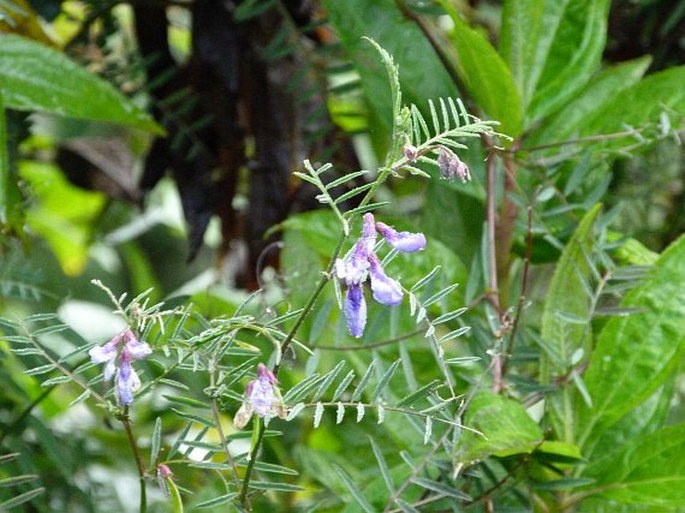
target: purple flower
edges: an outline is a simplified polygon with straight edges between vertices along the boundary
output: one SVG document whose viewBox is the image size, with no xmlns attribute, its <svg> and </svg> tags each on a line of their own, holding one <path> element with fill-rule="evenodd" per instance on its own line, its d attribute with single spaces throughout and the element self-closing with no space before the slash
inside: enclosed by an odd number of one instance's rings
<svg viewBox="0 0 685 513">
<path fill-rule="evenodd" d="M 423 233 L 398 232 L 393 228 L 381 222 L 376 222 L 376 230 L 381 234 L 390 245 L 399 251 L 406 252 L 414 252 L 425 249 L 426 244 L 426 239 Z"/>
<path fill-rule="evenodd" d="M 105 363 L 103 377 L 106 382 L 115 376 L 115 387 L 117 394 L 117 399 L 120 404 L 129 405 L 133 403 L 133 394 L 140 386 L 140 379 L 131 364 L 133 360 L 140 360 L 151 354 L 152 350 L 147 343 L 139 341 L 131 329 L 127 328 L 124 332 L 116 335 L 104 345 L 91 348 L 89 352 L 93 363 Z"/>
<path fill-rule="evenodd" d="M 376 222 L 372 213 L 366 213 L 363 219 L 362 235 L 346 258 L 337 260 L 335 266 L 336 276 L 347 286 L 343 307 L 343 311 L 351 334 L 357 338 L 362 337 L 367 318 L 367 309 L 363 291 L 363 283 L 370 277 L 371 287 L 374 299 L 379 303 L 390 306 L 398 305 L 402 302 L 403 292 L 399 282 L 387 276 L 378 257 L 374 252 L 375 240 L 379 232 L 392 246 L 401 251 L 412 252 L 424 249 L 426 242 L 425 236 L 420 233 L 398 232 L 391 227 L 381 222 Z"/>
<path fill-rule="evenodd" d="M 402 301 L 403 297 L 403 293 L 401 287 L 397 281 L 387 276 L 383 269 L 380 261 L 375 254 L 371 254 L 369 259 L 370 265 L 371 288 L 373 293 L 373 298 L 380 303 L 389 306 L 399 305 Z"/>
<path fill-rule="evenodd" d="M 245 390 L 243 403 L 234 418 L 234 424 L 239 430 L 246 426 L 254 412 L 268 423 L 270 419 L 277 416 L 284 419 L 286 415 L 285 407 L 279 390 L 277 386 L 277 380 L 274 374 L 264 364 L 259 363 L 257 370 L 257 378 L 249 382 Z"/>
<path fill-rule="evenodd" d="M 343 310 L 345 315 L 350 332 L 355 338 L 360 338 L 363 334 L 367 318 L 367 308 L 363 293 L 363 289 L 361 284 L 354 284 L 348 288 L 345 298 Z"/>
</svg>

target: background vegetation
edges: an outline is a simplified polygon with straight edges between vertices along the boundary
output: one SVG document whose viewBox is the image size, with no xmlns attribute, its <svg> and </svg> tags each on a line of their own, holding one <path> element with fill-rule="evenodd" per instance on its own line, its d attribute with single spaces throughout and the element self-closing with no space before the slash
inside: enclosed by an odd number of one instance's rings
<svg viewBox="0 0 685 513">
<path fill-rule="evenodd" d="M 0 509 L 34 511 L 580 511 L 681 511 L 685 502 L 685 435 L 682 370 L 685 341 L 685 194 L 681 140 L 685 107 L 685 3 L 641 0 L 508 1 L 281 0 L 134 2 L 0 0 L 0 356 Z M 409 255 L 378 246 L 388 276 L 399 278 L 406 297 L 399 307 L 368 302 L 369 319 L 362 338 L 352 338 L 340 309 L 346 284 L 335 279 L 334 264 L 356 243 L 364 211 L 400 230 L 426 234 L 427 249 Z M 129 326 L 154 354 L 134 363 L 142 382 L 132 404 L 122 404 L 87 353 Z M 232 424 L 261 362 L 276 372 L 288 417 L 264 423 L 258 415 L 241 430 Z M 443 179 L 438 156 L 449 147 L 470 170 L 471 181 Z"/>
</svg>

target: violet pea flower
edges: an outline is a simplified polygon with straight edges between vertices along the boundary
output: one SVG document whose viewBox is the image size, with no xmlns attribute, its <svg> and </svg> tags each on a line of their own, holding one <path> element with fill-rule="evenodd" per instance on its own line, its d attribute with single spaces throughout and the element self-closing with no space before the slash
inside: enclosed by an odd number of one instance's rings
<svg viewBox="0 0 685 513">
<path fill-rule="evenodd" d="M 133 403 L 133 394 L 140 386 L 140 378 L 132 366 L 132 361 L 143 359 L 153 351 L 147 343 L 139 341 L 131 329 L 127 328 L 124 332 L 116 335 L 105 344 L 101 346 L 96 346 L 90 349 L 89 354 L 93 363 L 105 363 L 103 377 L 106 382 L 115 376 L 116 397 L 119 403 L 127 406 Z"/>
<path fill-rule="evenodd" d="M 403 293 L 400 284 L 395 280 L 387 276 L 384 271 L 380 261 L 376 255 L 372 253 L 369 258 L 370 268 L 371 287 L 374 299 L 383 305 L 394 306 L 400 304 L 403 298 Z"/>
<path fill-rule="evenodd" d="M 426 239 L 424 233 L 398 232 L 393 228 L 381 222 L 376 222 L 376 229 L 392 247 L 402 252 L 416 252 L 424 249 L 426 245 Z"/>
</svg>

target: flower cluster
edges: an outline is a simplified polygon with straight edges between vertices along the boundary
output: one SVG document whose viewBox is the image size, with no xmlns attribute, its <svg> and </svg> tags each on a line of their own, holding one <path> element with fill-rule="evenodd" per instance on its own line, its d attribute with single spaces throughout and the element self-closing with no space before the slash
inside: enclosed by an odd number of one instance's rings
<svg viewBox="0 0 685 513">
<path fill-rule="evenodd" d="M 257 378 L 249 382 L 246 387 L 243 402 L 240 408 L 234 418 L 234 424 L 236 428 L 241 429 L 246 426 L 254 413 L 265 420 L 267 424 L 271 418 L 275 417 L 286 418 L 286 410 L 279 390 L 277 384 L 277 380 L 274 374 L 263 364 L 259 362 L 257 370 Z"/>
<path fill-rule="evenodd" d="M 151 354 L 152 350 L 146 342 L 139 341 L 131 329 L 127 329 L 121 333 L 116 335 L 104 345 L 93 347 L 89 352 L 92 362 L 97 364 L 105 363 L 103 375 L 106 382 L 114 376 L 118 402 L 123 405 L 130 405 L 133 401 L 133 394 L 140 386 L 140 380 L 132 365 L 132 360 L 140 360 Z"/>
<path fill-rule="evenodd" d="M 426 242 L 425 236 L 421 233 L 400 232 L 381 222 L 376 222 L 372 213 L 364 214 L 362 233 L 349 255 L 344 259 L 338 259 L 335 266 L 336 274 L 339 279 L 344 282 L 347 289 L 345 297 L 343 309 L 350 332 L 353 336 L 358 338 L 362 336 L 366 322 L 367 310 L 363 292 L 363 284 L 369 276 L 373 298 L 381 304 L 391 306 L 400 304 L 403 297 L 402 289 L 399 283 L 386 275 L 379 259 L 374 250 L 377 234 L 381 235 L 393 248 L 403 252 L 414 252 L 424 249 Z"/>
</svg>

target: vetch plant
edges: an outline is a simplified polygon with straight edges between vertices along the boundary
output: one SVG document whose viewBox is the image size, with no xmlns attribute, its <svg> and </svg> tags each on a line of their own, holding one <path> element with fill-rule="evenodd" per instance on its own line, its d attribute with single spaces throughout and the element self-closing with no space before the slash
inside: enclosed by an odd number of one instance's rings
<svg viewBox="0 0 685 513">
<path fill-rule="evenodd" d="M 339 240 L 302 307 L 295 305 L 275 317 L 256 314 L 253 294 L 232 314 L 207 320 L 191 306 L 164 312 L 162 304 L 148 306 L 149 291 L 126 302 L 126 294 L 118 297 L 98 281 L 94 283 L 105 291 L 128 327 L 104 344 L 90 347 L 87 364 L 70 369 L 65 362 L 54 359 L 34 338 L 26 339 L 49 362 L 35 374 L 57 371 L 63 375 L 48 379 L 45 385 L 70 382 L 84 390 L 75 402 L 94 399 L 119 421 L 134 460 L 140 486 L 139 512 L 148 508 L 147 487 L 154 481 L 172 501 L 176 511 L 182 511 L 184 501 L 192 500 L 178 484 L 201 471 L 219 472 L 224 493 L 195 504 L 198 508 L 231 504 L 242 510 L 256 510 L 265 490 L 285 492 L 300 491 L 299 485 L 277 479 L 297 474 L 293 469 L 263 460 L 266 444 L 311 409 L 315 429 L 325 422 L 325 411 L 335 410 L 335 425 L 350 422 L 362 429 L 369 410 L 374 412 L 375 424 L 385 424 L 387 414 L 403 418 L 416 433 L 416 447 L 425 447 L 427 458 L 465 427 L 461 423 L 465 402 L 461 400 L 443 348 L 466 330 L 448 328 L 465 310 L 448 297 L 457 286 L 439 283 L 440 266 L 435 266 L 407 288 L 386 272 L 387 263 L 400 253 L 429 253 L 426 237 L 421 232 L 401 231 L 375 218 L 375 213 L 387 204 L 374 202 L 376 194 L 390 177 L 415 176 L 429 178 L 431 168 L 440 172 L 441 156 L 449 146 L 453 163 L 463 145 L 458 139 L 483 133 L 493 135 L 493 124 L 470 117 L 459 100 L 439 100 L 440 117 L 433 102 L 429 102 L 433 131 L 417 108 L 402 106 L 396 66 L 387 52 L 372 41 L 389 73 L 396 124 L 393 148 L 371 181 L 334 198 L 333 189 L 350 184 L 366 172 L 354 172 L 325 183 L 331 164 L 315 167 L 307 161 L 297 176 L 319 188 L 319 201 L 330 208 L 339 223 Z M 420 385 L 405 355 L 388 363 L 375 357 L 342 373 L 348 362 L 340 359 L 330 371 L 301 376 L 281 393 L 279 379 L 284 361 L 303 353 L 315 359 L 318 351 L 314 340 L 300 340 L 302 327 L 313 319 L 330 283 L 337 289 L 341 282 L 346 291 L 341 306 L 349 334 L 358 339 L 365 333 L 368 312 L 363 290 L 368 282 L 373 299 L 384 307 L 397 307 L 408 294 L 410 306 L 402 314 L 418 328 L 406 338 L 424 333 L 441 378 Z M 148 445 L 131 420 L 137 409 L 147 405 L 137 397 L 166 402 L 173 414 L 158 416 L 149 443 L 149 461 L 142 456 Z M 88 376 L 95 365 L 101 365 L 105 384 L 114 379 L 115 402 L 97 392 L 98 376 Z M 341 467 L 334 470 L 356 497 L 362 497 Z M 379 239 L 391 249 L 384 261 L 378 256 Z M 350 231 L 361 223 L 361 236 L 350 242 Z M 408 385 L 395 386 L 401 367 Z M 402 337 L 377 344 L 403 346 Z M 435 488 L 437 481 L 420 481 L 427 491 Z M 358 206 L 345 210 L 343 204 L 353 198 Z M 207 452 L 198 461 L 193 449 Z M 250 440 L 247 447 L 235 444 L 236 440 Z M 465 180 L 464 169 L 452 172 Z M 351 243 L 351 249 L 344 257 L 341 250 Z M 400 497 L 387 499 L 399 505 Z M 391 316 L 401 309 L 387 309 Z M 256 363 L 256 376 L 249 375 Z M 273 361 L 271 370 L 263 361 Z M 409 481 L 397 489 L 399 495 Z"/>
<path fill-rule="evenodd" d="M 160 286 L 129 299 L 102 285 L 118 317 L 105 340 L 77 329 L 61 314 L 33 314 L 20 321 L 0 317 L 0 387 L 0 511 L 29 505 L 34 511 L 220 511 L 327 512 L 536 511 L 552 513 L 679 511 L 685 503 L 685 434 L 678 382 L 685 339 L 685 238 L 658 254 L 608 227 L 618 212 L 609 205 L 619 196 L 611 163 L 616 155 L 673 135 L 682 125 L 685 66 L 641 77 L 651 63 L 645 58 L 602 67 L 608 0 L 567 2 L 503 1 L 502 23 L 471 29 L 452 1 L 430 3 L 382 0 L 324 1 L 337 37 L 330 74 L 332 112 L 363 99 L 361 112 L 380 165 L 342 174 L 318 152 L 294 176 L 316 188 L 323 209 L 289 216 L 284 222 L 277 290 L 246 295 L 214 286 L 190 296 L 173 294 L 179 284 L 132 239 L 116 249 L 131 277 L 101 275 L 114 288 Z M 113 99 L 79 107 L 69 91 L 107 92 L 38 45 L 10 35 L 2 40 L 0 93 L 8 123 L 0 119 L 0 147 L 11 146 L 23 110 L 153 126 L 128 108 L 106 112 Z M 6 230 L 44 237 L 62 263 L 73 257 L 49 227 L 81 226 L 83 209 L 61 211 L 68 188 L 45 180 L 63 173 L 17 162 L 20 150 L 1 160 Z M 6 318 L 28 309 L 54 308 L 52 303 L 33 304 L 43 293 L 35 281 L 25 288 L 3 264 L 1 299 Z M 300 54 L 288 19 L 276 35 L 259 32 L 270 71 Z M 270 133 L 251 152 L 262 165 L 289 111 L 279 108 L 278 115 L 256 127 Z M 256 0 L 240 4 L 232 14 L 235 20 L 288 11 L 280 2 Z M 201 97 L 180 90 L 163 110 L 179 114 Z M 56 80 L 38 82 L 22 71 L 29 55 Z M 267 87 L 244 106 L 278 104 L 279 87 Z M 92 222 L 103 210 L 90 210 L 89 240 L 106 245 L 111 238 Z M 13 217 L 29 198 L 12 189 L 40 192 L 25 221 Z M 388 53 L 362 34 L 379 34 L 402 61 L 402 75 Z M 390 78 L 390 95 L 371 55 L 377 49 Z M 452 28 L 432 33 L 435 13 L 452 18 Z M 176 133 L 192 139 L 207 126 L 199 121 Z M 139 489 L 116 497 L 114 489 L 136 477 Z M 499 48 L 492 47 L 482 28 L 498 31 Z M 179 180 L 185 198 L 203 196 Z M 399 85 L 419 104 L 404 106 Z M 81 247 L 81 265 L 91 261 L 87 243 Z M 336 74 L 355 78 L 338 89 Z M 214 34 L 198 30 L 203 48 Z M 64 87 L 74 76 L 88 87 Z M 548 25 L 558 27 L 553 33 L 529 29 Z M 169 293 L 165 307 L 151 299 Z"/>
<path fill-rule="evenodd" d="M 344 312 L 350 332 L 354 336 L 358 338 L 362 336 L 366 322 L 367 314 L 367 308 L 363 293 L 363 284 L 369 276 L 374 300 L 387 306 L 396 306 L 402 302 L 403 294 L 401 286 L 397 281 L 387 276 L 379 259 L 374 249 L 377 233 L 381 234 L 393 248 L 403 252 L 414 252 L 424 249 L 426 244 L 425 236 L 420 233 L 398 232 L 381 222 L 376 223 L 373 214 L 369 212 L 363 215 L 363 223 L 362 234 L 347 257 L 336 261 L 335 268 L 337 278 L 344 282 L 347 288 L 344 301 Z"/>
</svg>

